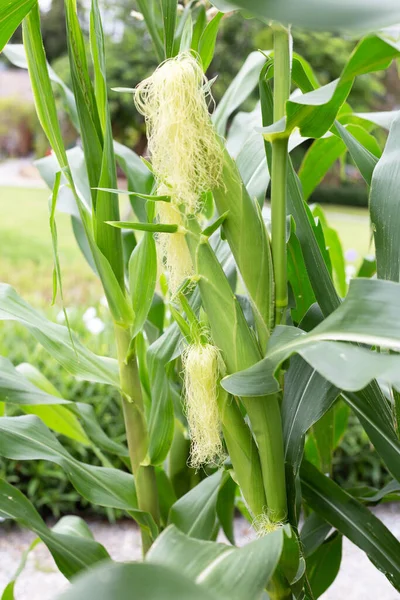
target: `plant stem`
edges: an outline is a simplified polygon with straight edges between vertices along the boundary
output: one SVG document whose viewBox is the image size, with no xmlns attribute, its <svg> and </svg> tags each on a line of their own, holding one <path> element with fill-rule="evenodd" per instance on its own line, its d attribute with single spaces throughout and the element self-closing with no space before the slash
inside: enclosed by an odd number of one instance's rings
<svg viewBox="0 0 400 600">
<path fill-rule="evenodd" d="M 288 154 L 288 137 L 276 139 L 272 143 L 271 203 L 272 243 L 272 249 L 275 283 L 275 325 L 285 323 L 285 316 L 288 303 L 287 284 L 286 228 L 286 197 Z M 289 31 L 283 27 L 275 28 L 274 36 L 274 122 L 278 121 L 285 116 L 285 106 L 290 93 L 290 42 Z"/>
<path fill-rule="evenodd" d="M 148 443 L 148 435 L 139 375 L 135 356 L 131 358 L 127 363 L 126 359 L 130 342 L 130 333 L 128 329 L 115 325 L 115 332 L 120 373 L 123 412 L 132 471 L 134 476 L 138 501 L 138 508 L 151 514 L 157 526 L 160 520 L 157 485 L 154 467 L 142 465 L 147 453 Z M 145 554 L 152 544 L 152 540 L 147 532 L 142 529 L 142 541 L 143 553 Z"/>
</svg>

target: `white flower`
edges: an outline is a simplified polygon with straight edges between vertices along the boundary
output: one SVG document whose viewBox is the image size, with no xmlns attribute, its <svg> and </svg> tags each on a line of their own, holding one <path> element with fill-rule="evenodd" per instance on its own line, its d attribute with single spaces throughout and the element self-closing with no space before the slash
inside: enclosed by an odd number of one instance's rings
<svg viewBox="0 0 400 600">
<path fill-rule="evenodd" d="M 60 310 L 56 317 L 56 321 L 59 323 L 64 323 L 65 321 L 65 315 L 64 310 Z M 71 318 L 75 312 L 73 308 L 66 308 L 65 311 L 67 314 L 68 318 Z"/>
<path fill-rule="evenodd" d="M 102 296 L 100 299 L 100 304 L 106 308 L 108 308 L 108 303 L 106 297 L 107 296 Z"/>
<path fill-rule="evenodd" d="M 346 275 L 346 283 L 349 284 L 350 280 L 353 278 L 356 273 L 356 268 L 354 265 L 350 264 L 348 264 L 345 269 Z"/>
<path fill-rule="evenodd" d="M 93 307 L 89 307 L 85 312 L 82 317 L 84 322 L 87 324 L 88 321 L 90 321 L 96 317 L 97 313 L 96 309 Z"/>
<path fill-rule="evenodd" d="M 358 256 L 358 252 L 354 249 L 351 248 L 351 249 L 346 250 L 345 255 L 345 257 L 346 261 L 351 262 L 353 262 L 357 260 Z"/>
<path fill-rule="evenodd" d="M 85 321 L 85 323 L 87 330 L 91 333 L 95 335 L 97 335 L 103 332 L 105 328 L 105 324 L 104 323 L 100 318 L 96 317 L 93 318 Z"/>
</svg>

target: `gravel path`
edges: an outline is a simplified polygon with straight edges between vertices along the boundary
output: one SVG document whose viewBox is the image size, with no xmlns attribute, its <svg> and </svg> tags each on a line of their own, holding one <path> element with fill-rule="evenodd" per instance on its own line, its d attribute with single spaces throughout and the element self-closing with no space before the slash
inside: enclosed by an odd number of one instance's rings
<svg viewBox="0 0 400 600">
<path fill-rule="evenodd" d="M 347 540 L 344 540 L 342 567 L 339 576 L 329 590 L 322 596 L 323 600 L 399 600 L 400 596 L 392 587 L 383 574 L 374 568 L 364 553 Z M 57 571 L 53 560 L 44 545 L 40 544 L 30 555 L 25 569 L 16 584 L 15 593 L 16 600 L 52 600 L 69 584 Z M 114 560 L 121 561 L 131 561 L 140 559 L 140 540 L 137 528 L 130 522 L 121 522 L 114 525 L 93 521 L 90 526 L 95 538 L 106 547 Z M 18 566 L 22 553 L 35 537 L 29 531 L 3 524 L 0 527 L 0 591 L 6 586 Z M 375 510 L 376 514 L 400 540 L 400 505 L 388 505 L 379 507 Z M 251 537 L 251 532 L 244 521 L 238 520 L 236 524 L 236 533 L 239 543 L 246 543 Z"/>
</svg>

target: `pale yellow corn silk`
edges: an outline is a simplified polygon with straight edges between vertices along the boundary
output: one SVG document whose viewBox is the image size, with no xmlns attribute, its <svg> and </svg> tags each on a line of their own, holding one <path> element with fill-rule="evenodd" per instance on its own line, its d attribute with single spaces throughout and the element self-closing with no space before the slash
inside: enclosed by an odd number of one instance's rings
<svg viewBox="0 0 400 600">
<path fill-rule="evenodd" d="M 186 350 L 183 357 L 185 392 L 185 406 L 191 439 L 190 465 L 194 468 L 198 468 L 206 464 L 214 463 L 218 464 L 223 459 L 223 450 L 217 400 L 217 388 L 222 369 L 221 364 L 222 359 L 218 350 L 213 344 L 191 344 Z"/>
<path fill-rule="evenodd" d="M 176 233 L 158 233 L 156 239 L 160 250 L 165 262 L 165 265 L 169 275 L 169 280 L 168 284 L 171 293 L 174 294 L 185 279 L 193 274 L 193 265 L 188 247 L 186 241 L 184 233 L 178 232 Z M 157 202 L 157 212 L 160 223 L 167 224 L 177 224 L 183 226 L 183 218 L 179 208 L 171 203 L 161 202 Z M 158 194 L 163 196 L 162 189 L 158 189 Z"/>
<path fill-rule="evenodd" d="M 136 88 L 134 98 L 137 109 L 145 116 L 149 151 L 151 155 L 153 169 L 159 184 L 165 184 L 169 189 L 172 201 L 178 205 L 184 205 L 186 214 L 195 214 L 200 208 L 200 195 L 221 184 L 223 163 L 223 147 L 213 128 L 208 111 L 208 102 L 211 93 L 205 91 L 206 78 L 198 61 L 190 52 L 185 52 L 172 59 L 167 60 L 158 67 L 151 77 L 141 82 Z"/>
<path fill-rule="evenodd" d="M 254 530 L 258 538 L 261 538 L 268 534 L 273 532 L 282 527 L 283 523 L 274 521 L 269 511 L 266 511 L 254 518 L 252 524 Z"/>
</svg>

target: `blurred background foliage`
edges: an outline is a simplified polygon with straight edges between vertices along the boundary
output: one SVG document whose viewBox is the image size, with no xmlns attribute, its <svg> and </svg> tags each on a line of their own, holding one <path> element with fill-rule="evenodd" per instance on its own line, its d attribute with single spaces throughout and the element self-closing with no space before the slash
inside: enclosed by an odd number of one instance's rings
<svg viewBox="0 0 400 600">
<path fill-rule="evenodd" d="M 156 65 L 151 41 L 145 26 L 138 13 L 131 14 L 137 7 L 133 0 L 103 0 L 102 6 L 105 16 L 107 71 L 109 87 L 133 87 L 150 73 Z M 213 92 L 217 102 L 251 51 L 272 49 L 272 37 L 270 29 L 255 19 L 244 20 L 240 15 L 234 14 L 223 19 L 220 28 L 215 57 L 208 71 L 209 78 L 217 77 L 213 87 Z M 346 39 L 327 33 L 311 33 L 293 30 L 294 49 L 310 62 L 322 86 L 337 78 L 356 43 L 354 39 Z M 52 0 L 50 9 L 42 14 L 42 27 L 44 43 L 49 61 L 60 77 L 70 84 L 70 78 L 67 53 L 63 0 Z M 349 99 L 350 103 L 355 110 L 363 111 L 390 108 L 395 96 L 389 72 L 371 74 L 358 78 Z M 143 125 L 134 108 L 130 94 L 111 93 L 110 97 L 114 135 L 117 140 L 139 148 L 143 146 Z M 86 2 L 79 0 L 82 25 L 88 28 Z M 21 34 L 18 30 L 11 41 L 18 44 L 21 40 Z M 251 98 L 247 108 L 251 108 Z"/>
</svg>

